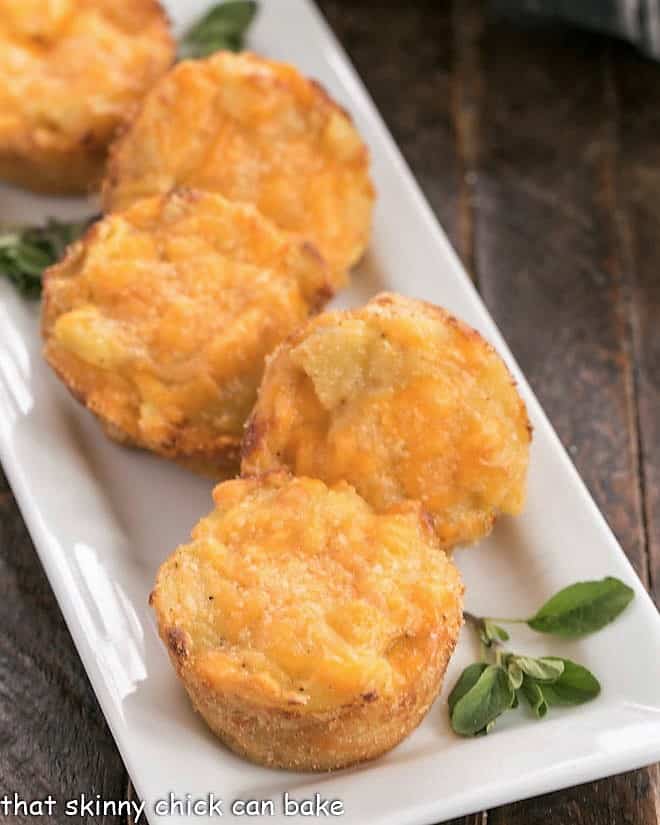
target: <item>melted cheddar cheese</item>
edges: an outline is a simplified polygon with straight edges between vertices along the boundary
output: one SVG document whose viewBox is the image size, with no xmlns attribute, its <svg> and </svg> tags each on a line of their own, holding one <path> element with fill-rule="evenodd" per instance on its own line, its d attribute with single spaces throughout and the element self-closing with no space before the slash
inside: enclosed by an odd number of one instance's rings
<svg viewBox="0 0 660 825">
<path fill-rule="evenodd" d="M 150 86 L 164 73 L 173 60 L 174 48 L 165 15 L 156 0 L 133 0 L 129 4 L 98 0 L 0 0 L 0 176 L 47 191 L 84 191 L 99 182 L 108 143 L 116 130 Z"/>
<path fill-rule="evenodd" d="M 436 658 L 445 663 L 454 646 L 461 623 L 462 586 L 457 569 L 438 546 L 417 505 L 405 506 L 397 512 L 378 515 L 345 483 L 328 489 L 321 481 L 273 474 L 260 479 L 243 479 L 220 484 L 214 492 L 215 510 L 194 528 L 192 542 L 179 548 L 161 567 L 151 601 L 157 613 L 161 634 L 184 681 L 195 680 L 218 697 L 236 695 L 259 706 L 291 708 L 296 714 L 318 713 L 357 703 L 392 701 L 410 691 L 425 667 L 434 667 Z"/>
<path fill-rule="evenodd" d="M 63 262 L 50 269 L 45 279 L 44 330 L 46 358 L 69 386 L 103 420 L 126 435 L 126 439 L 171 457 L 212 455 L 239 443 L 245 419 L 253 405 L 267 354 L 330 295 L 324 266 L 314 248 L 280 231 L 251 207 L 233 204 L 216 195 L 185 191 L 141 200 L 124 213 L 108 216 L 75 245 Z"/>
<path fill-rule="evenodd" d="M 317 84 L 303 77 L 295 68 L 245 53 L 239 55 L 221 52 L 206 60 L 181 62 L 147 96 L 132 125 L 114 147 L 104 188 L 104 201 L 107 209 L 123 208 L 137 198 L 167 190 L 178 184 L 220 193 L 231 200 L 251 203 L 283 229 L 308 237 L 332 265 L 336 286 L 344 282 L 346 269 L 360 257 L 368 240 L 374 194 L 368 171 L 368 151 L 348 117 Z"/>
<path fill-rule="evenodd" d="M 383 295 L 356 311 L 327 313 L 310 322 L 275 353 L 266 372 L 244 444 L 243 472 L 251 473 L 283 468 L 298 474 L 321 478 L 329 484 L 346 479 L 377 511 L 409 499 L 419 500 L 432 516 L 439 537 L 446 546 L 470 542 L 488 533 L 498 513 L 519 514 L 524 502 L 530 433 L 525 407 L 501 358 L 476 332 L 438 308 L 398 296 Z"/>
</svg>

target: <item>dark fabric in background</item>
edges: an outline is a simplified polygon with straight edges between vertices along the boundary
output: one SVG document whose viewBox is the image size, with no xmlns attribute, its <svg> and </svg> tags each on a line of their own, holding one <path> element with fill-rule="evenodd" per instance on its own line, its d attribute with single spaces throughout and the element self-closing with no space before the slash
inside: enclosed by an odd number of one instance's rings
<svg viewBox="0 0 660 825">
<path fill-rule="evenodd" d="M 500 12 L 512 15 L 524 16 L 529 19 L 552 19 L 566 22 L 623 38 L 634 44 L 652 58 L 660 61 L 660 0 L 493 0 L 495 8 Z"/>
</svg>

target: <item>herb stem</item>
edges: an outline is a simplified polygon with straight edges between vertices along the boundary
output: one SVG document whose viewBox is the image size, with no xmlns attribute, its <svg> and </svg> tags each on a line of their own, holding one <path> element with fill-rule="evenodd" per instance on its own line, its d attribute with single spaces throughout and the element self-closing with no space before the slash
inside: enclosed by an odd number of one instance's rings
<svg viewBox="0 0 660 825">
<path fill-rule="evenodd" d="M 485 617 L 485 620 L 496 623 L 513 624 L 526 624 L 528 620 L 527 619 L 513 618 L 486 617 Z"/>
<path fill-rule="evenodd" d="M 467 611 L 463 611 L 463 615 L 467 623 L 479 630 L 481 629 L 483 620 L 479 617 Z"/>
<path fill-rule="evenodd" d="M 489 661 L 488 656 L 488 648 L 485 644 L 483 640 L 480 635 L 480 646 L 481 660 L 486 663 Z"/>
</svg>

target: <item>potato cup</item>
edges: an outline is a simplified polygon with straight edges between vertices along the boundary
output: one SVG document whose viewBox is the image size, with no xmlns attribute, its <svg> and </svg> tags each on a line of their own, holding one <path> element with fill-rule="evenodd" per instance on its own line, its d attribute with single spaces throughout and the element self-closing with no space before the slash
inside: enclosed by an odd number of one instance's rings
<svg viewBox="0 0 660 825">
<path fill-rule="evenodd" d="M 278 469 L 319 478 L 330 484 L 345 478 L 378 512 L 408 499 L 422 501 L 445 548 L 472 542 L 488 534 L 498 514 L 519 514 L 524 504 L 531 429 L 524 404 L 502 359 L 476 331 L 434 305 L 393 294 L 382 294 L 360 309 L 324 313 L 297 331 L 271 356 L 244 439 L 242 469 L 247 475 Z"/>
<path fill-rule="evenodd" d="M 205 60 L 183 61 L 166 75 L 144 100 L 131 124 L 113 147 L 103 190 L 105 210 L 122 209 L 137 199 L 183 185 L 219 193 L 233 201 L 251 203 L 281 228 L 310 239 L 330 264 L 335 288 L 346 281 L 346 270 L 360 258 L 369 239 L 374 192 L 369 173 L 368 151 L 347 114 L 314 82 L 304 77 L 292 66 L 243 53 L 220 52 Z"/>
<path fill-rule="evenodd" d="M 72 393 L 96 415 L 112 437 L 174 459 L 219 478 L 236 470 L 244 422 L 254 402 L 266 355 L 297 326 L 320 308 L 332 294 L 325 265 L 313 245 L 281 231 L 250 206 L 230 203 L 217 194 L 178 190 L 136 202 L 126 212 L 110 215 L 92 227 L 45 276 L 42 321 L 45 358 Z"/>
<path fill-rule="evenodd" d="M 258 763 L 297 770 L 332 770 L 376 757 L 396 745 L 418 725 L 437 695 L 462 623 L 462 586 L 459 572 L 440 547 L 419 504 L 409 503 L 379 515 L 345 482 L 329 488 L 322 481 L 277 474 L 224 482 L 214 490 L 215 509 L 194 528 L 191 543 L 182 546 L 161 566 L 150 601 L 155 611 L 162 640 L 194 706 L 214 732 L 234 751 Z"/>
<path fill-rule="evenodd" d="M 83 194 L 99 187 L 110 142 L 143 96 L 173 62 L 175 50 L 166 15 L 156 0 L 136 0 L 120 3 L 109 0 L 0 0 L 0 178 L 39 192 L 58 194 Z"/>
</svg>

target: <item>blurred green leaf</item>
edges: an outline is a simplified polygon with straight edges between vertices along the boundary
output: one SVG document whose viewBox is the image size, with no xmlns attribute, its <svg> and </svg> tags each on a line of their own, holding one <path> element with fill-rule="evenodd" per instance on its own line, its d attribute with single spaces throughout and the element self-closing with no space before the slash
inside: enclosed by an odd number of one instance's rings
<svg viewBox="0 0 660 825">
<path fill-rule="evenodd" d="M 4 230 L 0 229 L 0 275 L 9 279 L 25 298 L 38 298 L 41 293 L 43 271 L 61 258 L 68 244 L 79 238 L 94 219 L 68 223 L 51 219 L 43 227 L 9 228 Z"/>
<path fill-rule="evenodd" d="M 219 50 L 240 51 L 243 47 L 244 37 L 256 14 L 258 6 L 255 0 L 229 0 L 214 7 L 187 31 L 181 39 L 179 45 L 179 58 L 193 59 L 204 58 Z"/>
</svg>

